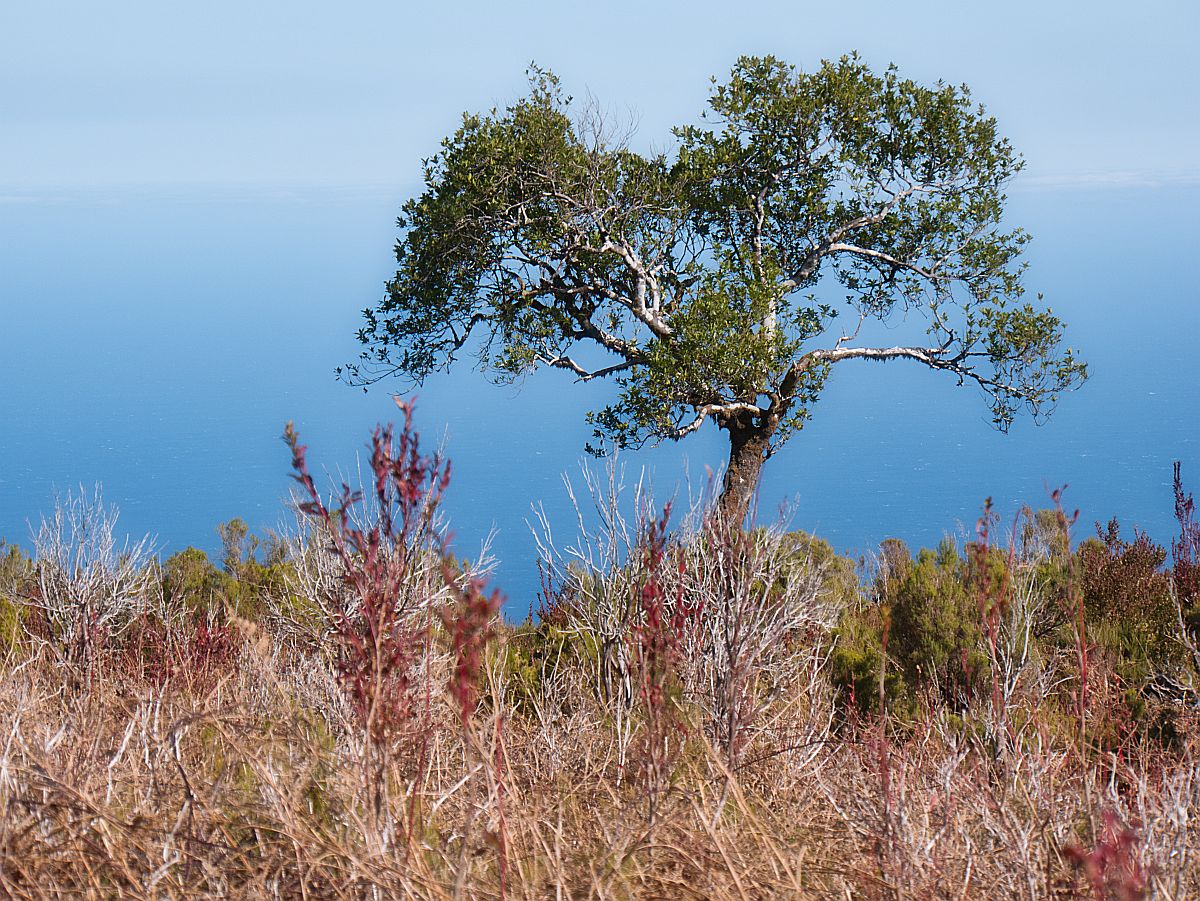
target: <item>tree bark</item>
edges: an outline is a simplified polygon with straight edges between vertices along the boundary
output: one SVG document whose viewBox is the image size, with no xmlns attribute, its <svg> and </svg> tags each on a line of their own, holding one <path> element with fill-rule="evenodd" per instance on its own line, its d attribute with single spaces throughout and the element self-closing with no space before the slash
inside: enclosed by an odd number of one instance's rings
<svg viewBox="0 0 1200 901">
<path fill-rule="evenodd" d="M 720 426 L 729 432 L 730 442 L 730 455 L 723 482 L 722 491 L 716 505 L 716 513 L 724 525 L 739 528 L 743 526 L 757 491 L 761 469 L 770 451 L 770 440 L 775 429 L 773 424 L 761 425 L 742 419 L 723 422 Z"/>
</svg>

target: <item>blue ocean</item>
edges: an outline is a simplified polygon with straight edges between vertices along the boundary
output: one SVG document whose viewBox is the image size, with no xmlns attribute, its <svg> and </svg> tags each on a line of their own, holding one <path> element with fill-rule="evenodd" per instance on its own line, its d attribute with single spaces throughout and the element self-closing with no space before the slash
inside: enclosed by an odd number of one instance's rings
<svg viewBox="0 0 1200 901">
<path fill-rule="evenodd" d="M 361 310 L 376 301 L 391 270 L 395 215 L 408 190 L 355 188 L 288 192 L 120 192 L 12 195 L 0 200 L 0 536 L 25 547 L 56 495 L 97 483 L 121 512 L 120 530 L 136 538 L 151 533 L 164 555 L 191 545 L 217 552 L 216 524 L 240 516 L 261 533 L 288 519 L 289 455 L 280 438 L 285 422 L 295 421 L 317 472 L 353 473 L 373 425 L 397 414 L 389 395 L 408 386 L 383 382 L 364 392 L 336 381 L 334 368 L 354 358 Z M 818 534 L 846 554 L 863 555 L 891 536 L 918 547 L 972 531 L 984 499 L 991 496 L 1002 516 L 1049 504 L 1048 490 L 1066 485 L 1065 504 L 1081 511 L 1076 538 L 1114 517 L 1166 544 L 1173 534 L 1171 461 L 1182 460 L 1185 483 L 1200 491 L 1200 394 L 1195 349 L 1200 331 L 1200 292 L 1193 271 L 1200 249 L 1194 218 L 1200 187 L 1039 188 L 1017 184 L 1011 193 L 1009 219 L 1033 234 L 1026 282 L 1069 324 L 1068 339 L 1090 364 L 1093 377 L 1040 427 L 1022 418 L 1007 435 L 995 432 L 978 392 L 903 362 L 838 367 L 812 420 L 765 468 L 758 517 L 768 522 L 786 505 L 789 525 Z M 466 361 L 418 390 L 416 422 L 429 448 L 442 443 L 454 469 L 446 506 L 456 552 L 473 557 L 490 534 L 510 618 L 522 618 L 534 603 L 538 584 L 532 511 L 541 505 L 564 545 L 577 529 L 562 477 L 576 480 L 590 433 L 583 414 L 606 403 L 611 386 L 574 384 L 564 372 L 539 373 L 520 386 L 495 387 Z M 684 442 L 621 455 L 628 483 L 644 475 L 660 500 L 697 494 L 726 453 L 722 434 L 710 427 Z"/>
</svg>

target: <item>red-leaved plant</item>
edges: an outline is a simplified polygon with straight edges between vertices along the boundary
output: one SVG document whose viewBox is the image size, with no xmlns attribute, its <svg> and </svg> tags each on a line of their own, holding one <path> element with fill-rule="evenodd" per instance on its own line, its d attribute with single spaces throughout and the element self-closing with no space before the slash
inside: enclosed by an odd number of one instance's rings
<svg viewBox="0 0 1200 901">
<path fill-rule="evenodd" d="M 122 654 L 122 661 L 135 677 L 156 688 L 172 683 L 202 697 L 211 693 L 221 680 L 237 671 L 242 639 L 234 624 L 217 622 L 209 615 L 198 613 L 185 616 L 179 624 L 168 623 L 146 615 L 140 616 L 132 626 Z"/>
<path fill-rule="evenodd" d="M 1147 897 L 1148 889 L 1147 873 L 1138 858 L 1138 835 L 1133 829 L 1122 823 L 1114 811 L 1106 809 L 1101 813 L 1103 828 L 1092 849 L 1087 849 L 1077 844 L 1070 845 L 1065 849 L 1068 859 L 1083 873 L 1095 898 L 1099 901 L 1112 898 L 1116 901 L 1140 901 Z"/>
<path fill-rule="evenodd" d="M 342 570 L 341 590 L 326 600 L 332 611 L 339 678 L 364 735 L 364 775 L 381 836 L 388 764 L 407 753 L 411 778 L 416 782 L 425 776 L 432 723 L 430 657 L 433 616 L 439 617 L 449 635 L 453 660 L 449 691 L 456 703 L 465 741 L 472 746 L 478 743 L 469 726 L 477 702 L 487 642 L 494 636 L 501 605 L 500 592 L 486 593 L 484 580 L 456 572 L 449 563 L 448 539 L 436 529 L 436 515 L 450 478 L 450 464 L 439 455 L 423 456 L 412 421 L 412 403 L 395 398 L 403 418 L 399 432 L 391 424 L 377 426 L 371 438 L 371 493 L 369 498 L 345 484 L 331 506 L 323 500 L 307 467 L 306 448 L 289 422 L 284 437 L 292 451 L 294 475 L 306 498 L 298 509 L 319 521 Z M 501 794 L 498 775 L 492 783 L 500 824 L 497 840 L 502 875 L 505 867 Z M 417 817 L 414 790 L 410 795 L 407 830 L 409 838 Z"/>
<path fill-rule="evenodd" d="M 446 562 L 441 568 L 445 579 L 456 595 L 456 603 L 441 610 L 441 618 L 450 635 L 454 664 L 450 687 L 451 693 L 458 705 L 461 725 L 466 732 L 476 705 L 483 669 L 484 655 L 488 641 L 495 636 L 497 619 L 502 605 L 502 595 L 498 589 L 487 594 L 485 580 L 468 576 L 462 581 Z"/>
<path fill-rule="evenodd" d="M 658 519 L 648 519 L 642 531 L 640 552 L 641 576 L 635 599 L 635 615 L 629 637 L 637 677 L 638 695 L 644 716 L 643 763 L 649 807 L 649 819 L 653 824 L 661 796 L 669 783 L 671 767 L 681 745 L 685 727 L 679 704 L 678 660 L 683 633 L 688 621 L 688 609 L 682 598 L 682 579 L 667 580 L 664 568 L 667 564 L 667 528 L 671 507 L 668 503 Z M 669 581 L 675 581 L 675 591 L 669 594 Z M 678 566 L 684 566 L 680 556 Z"/>
<path fill-rule="evenodd" d="M 338 675 L 364 736 L 364 775 L 377 819 L 383 808 L 386 766 L 401 752 L 409 755 L 412 779 L 420 780 L 427 764 L 432 692 L 426 667 L 431 636 L 427 612 L 436 599 L 432 584 L 419 585 L 413 576 L 427 565 L 430 554 L 442 556 L 443 544 L 434 527 L 434 516 L 449 481 L 450 467 L 439 455 L 422 456 L 412 421 L 412 405 L 395 399 L 403 418 L 399 434 L 391 424 L 377 426 L 372 434 L 370 464 L 372 478 L 370 503 L 344 483 L 332 507 L 323 500 L 307 467 L 306 450 L 291 422 L 283 435 L 292 452 L 294 475 L 306 498 L 298 508 L 321 523 L 342 571 L 342 590 L 328 600 L 333 613 Z"/>
</svg>

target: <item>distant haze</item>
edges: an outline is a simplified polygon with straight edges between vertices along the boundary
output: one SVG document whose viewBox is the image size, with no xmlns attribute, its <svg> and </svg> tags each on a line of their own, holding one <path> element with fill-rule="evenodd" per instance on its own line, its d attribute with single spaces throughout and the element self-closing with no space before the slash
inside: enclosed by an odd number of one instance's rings
<svg viewBox="0 0 1200 901">
<path fill-rule="evenodd" d="M 855 2 L 677 3 L 532 3 L 278 2 L 177 4 L 150 0 L 94 3 L 43 1 L 6 4 L 0 18 L 0 120 L 0 188 L 19 192 L 68 188 L 235 186 L 242 189 L 358 185 L 416 185 L 420 162 L 457 123 L 460 112 L 508 102 L 523 86 L 523 69 L 532 59 L 555 70 L 577 97 L 589 92 L 620 115 L 634 114 L 644 142 L 666 142 L 669 125 L 695 118 L 703 108 L 709 76 L 722 76 L 740 53 L 772 53 L 805 67 L 857 48 L 876 67 L 894 60 L 910 77 L 969 84 L 1029 160 L 1031 178 L 1115 183 L 1196 179 L 1200 172 L 1200 121 L 1196 104 L 1200 75 L 1194 61 L 1200 6 L 1190 0 L 1072 3 Z"/>
</svg>

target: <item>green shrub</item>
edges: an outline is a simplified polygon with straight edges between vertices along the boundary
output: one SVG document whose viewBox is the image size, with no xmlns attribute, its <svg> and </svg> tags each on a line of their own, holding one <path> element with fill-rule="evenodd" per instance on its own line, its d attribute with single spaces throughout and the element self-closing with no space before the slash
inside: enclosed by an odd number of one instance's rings
<svg viewBox="0 0 1200 901">
<path fill-rule="evenodd" d="M 884 599 L 891 611 L 891 632 L 889 648 L 899 664 L 910 687 L 921 692 L 932 692 L 934 696 L 954 706 L 964 705 L 971 698 L 987 668 L 981 619 L 980 599 L 973 587 L 969 567 L 949 540 L 942 542 L 937 551 L 922 549 L 902 580 L 888 584 L 896 593 Z"/>
<path fill-rule="evenodd" d="M 270 597 L 292 597 L 290 589 L 294 582 L 294 567 L 288 562 L 285 544 L 272 535 L 262 538 L 251 533 L 243 520 L 236 518 L 216 527 L 223 544 L 223 567 L 229 579 L 225 579 L 225 599 L 230 608 L 237 616 L 253 621 L 261 619 L 267 611 Z M 261 550 L 263 559 L 260 563 L 258 555 Z"/>
<path fill-rule="evenodd" d="M 780 572 L 783 579 L 806 576 L 810 567 L 821 570 L 826 598 L 840 610 L 845 610 L 857 605 L 862 598 L 862 588 L 858 573 L 858 565 L 853 559 L 837 554 L 828 541 L 796 529 L 785 534 L 780 538 L 780 548 L 786 562 Z"/>
<path fill-rule="evenodd" d="M 906 716 L 915 713 L 915 699 L 923 697 L 958 708 L 964 707 L 974 695 L 988 671 L 982 620 L 990 592 L 1006 578 L 1005 557 L 994 550 L 977 560 L 966 561 L 948 539 L 935 551 L 923 548 L 913 559 L 904 543 L 891 538 L 881 545 L 873 586 L 873 602 L 847 606 L 835 634 L 836 647 L 831 658 L 832 679 L 844 705 L 852 700 L 860 714 L 876 714 L 879 708 L 881 667 L 886 667 L 882 680 L 884 704 L 893 712 Z"/>
<path fill-rule="evenodd" d="M 883 633 L 891 627 L 886 623 L 887 610 L 876 603 L 864 600 L 855 606 L 846 609 L 833 636 L 834 646 L 830 659 L 831 678 L 840 706 L 845 710 L 854 710 L 860 717 L 874 717 L 880 715 L 880 677 L 883 669 L 882 701 L 887 710 L 907 720 L 916 711 L 913 699 L 901 674 L 895 666 L 884 667 L 885 658 L 882 641 Z"/>
<path fill-rule="evenodd" d="M 525 713 L 533 713 L 533 707 L 542 697 L 545 684 L 558 672 L 588 664 L 594 666 L 600 652 L 594 636 L 567 628 L 546 618 L 537 623 L 529 622 L 510 630 L 505 641 L 499 644 L 502 662 L 514 706 Z"/>
<path fill-rule="evenodd" d="M 252 534 L 242 519 L 233 519 L 216 527 L 224 546 L 221 568 L 215 566 L 203 550 L 191 546 L 169 557 L 162 566 L 162 583 L 164 593 L 171 603 L 190 610 L 221 611 L 252 621 L 260 620 L 267 611 L 269 598 L 288 598 L 298 610 L 312 604 L 292 593 L 294 566 L 286 559 L 284 544 L 271 538 L 262 539 Z M 263 563 L 256 558 L 263 551 Z"/>
<path fill-rule="evenodd" d="M 32 561 L 25 557 L 17 547 L 0 540 L 0 649 L 11 651 L 19 644 L 25 632 L 25 624 L 28 617 L 29 608 L 23 600 L 32 594 L 34 574 Z"/>
<path fill-rule="evenodd" d="M 27 606 L 14 599 L 0 594 L 0 650 L 6 653 L 15 650 L 20 644 L 25 633 L 24 625 L 27 615 Z"/>
<path fill-rule="evenodd" d="M 229 578 L 212 564 L 204 551 L 192 546 L 169 557 L 163 564 L 162 577 L 164 594 L 172 604 L 181 604 L 189 608 L 205 610 L 217 607 L 227 595 Z"/>
</svg>

